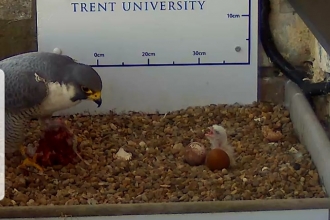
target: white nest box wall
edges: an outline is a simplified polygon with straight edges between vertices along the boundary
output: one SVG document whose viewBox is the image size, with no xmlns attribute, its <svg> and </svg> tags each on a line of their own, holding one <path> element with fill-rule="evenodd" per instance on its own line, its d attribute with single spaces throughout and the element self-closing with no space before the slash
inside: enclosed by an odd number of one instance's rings
<svg viewBox="0 0 330 220">
<path fill-rule="evenodd" d="M 58 52 L 70 56 L 79 62 L 91 65 L 100 75 L 103 81 L 103 89 L 102 93 L 103 103 L 99 109 L 93 102 L 82 103 L 75 107 L 60 113 L 65 114 L 88 112 L 95 114 L 108 113 L 110 109 L 118 112 L 127 111 L 139 111 L 151 113 L 158 111 L 162 113 L 187 107 L 212 104 L 230 104 L 237 103 L 248 104 L 257 100 L 257 72 L 258 0 L 217 0 L 127 1 L 118 1 L 84 0 L 80 1 L 66 0 L 37 0 L 37 15 L 38 43 L 39 51 Z"/>
</svg>

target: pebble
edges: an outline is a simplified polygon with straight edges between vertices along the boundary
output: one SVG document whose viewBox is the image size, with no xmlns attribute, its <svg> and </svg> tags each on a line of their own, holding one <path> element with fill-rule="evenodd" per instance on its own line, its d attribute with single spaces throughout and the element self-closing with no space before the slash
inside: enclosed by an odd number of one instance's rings
<svg viewBox="0 0 330 220">
<path fill-rule="evenodd" d="M 213 105 L 198 107 L 191 107 L 163 115 L 153 115 L 138 113 L 118 114 L 112 113 L 101 116 L 88 116 L 76 115 L 66 118 L 74 134 L 80 138 L 82 143 L 81 155 L 90 165 L 86 164 L 82 161 L 75 165 L 70 164 L 64 167 L 46 168 L 42 176 L 32 171 L 27 174 L 16 168 L 22 160 L 18 152 L 6 158 L 6 186 L 5 199 L 0 202 L 0 206 L 55 205 L 98 204 L 167 202 L 252 200 L 259 199 L 316 198 L 327 197 L 320 183 L 318 173 L 307 150 L 298 142 L 288 112 L 283 106 L 266 103 L 255 103 L 247 106 L 233 105 Z M 184 152 L 184 147 L 193 141 L 200 142 L 210 151 L 210 144 L 204 136 L 204 131 L 213 124 L 220 124 L 228 130 L 228 141 L 234 148 L 237 158 L 237 163 L 235 167 L 212 172 L 204 165 L 193 167 L 183 162 Z M 261 129 L 265 126 L 281 132 L 283 137 L 280 141 L 270 144 L 264 137 Z M 40 127 L 37 121 L 32 121 L 30 126 L 26 131 L 27 135 L 26 144 L 33 143 L 38 140 Z M 122 147 L 133 156 L 131 161 L 119 161 L 113 160 L 113 155 Z M 295 156 L 297 150 L 301 153 L 300 157 Z"/>
</svg>

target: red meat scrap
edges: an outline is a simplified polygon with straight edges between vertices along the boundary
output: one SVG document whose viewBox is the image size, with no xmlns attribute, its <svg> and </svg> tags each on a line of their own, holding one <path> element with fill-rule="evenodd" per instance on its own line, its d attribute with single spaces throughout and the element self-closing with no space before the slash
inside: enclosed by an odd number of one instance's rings
<svg viewBox="0 0 330 220">
<path fill-rule="evenodd" d="M 39 165 L 44 167 L 58 165 L 67 165 L 70 163 L 76 163 L 78 155 L 75 151 L 73 146 L 75 137 L 72 132 L 69 131 L 64 122 L 56 121 L 48 125 L 44 132 L 43 137 L 39 141 L 39 145 L 36 150 L 37 157 L 37 161 L 36 161 Z"/>
</svg>

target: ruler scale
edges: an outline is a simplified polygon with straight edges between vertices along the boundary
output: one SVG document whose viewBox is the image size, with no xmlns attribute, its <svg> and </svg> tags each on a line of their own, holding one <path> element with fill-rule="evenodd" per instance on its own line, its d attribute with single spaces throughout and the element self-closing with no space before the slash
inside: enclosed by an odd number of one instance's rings
<svg viewBox="0 0 330 220">
<path fill-rule="evenodd" d="M 186 63 L 180 63 L 173 61 L 170 63 L 154 63 L 150 62 L 150 58 L 146 58 L 146 63 L 133 64 L 122 62 L 119 64 L 105 64 L 101 63 L 99 58 L 105 58 L 103 62 L 106 62 L 106 54 L 94 52 L 94 56 L 96 59 L 96 64 L 92 64 L 91 66 L 100 68 L 105 67 L 126 67 L 149 66 L 182 66 L 205 65 L 250 65 L 251 47 L 250 37 L 251 35 L 251 21 L 250 17 L 251 9 L 251 0 L 248 0 L 248 12 L 245 14 L 235 14 L 229 13 L 226 15 L 228 19 L 247 19 L 247 25 L 248 35 L 246 39 L 248 47 L 246 52 L 247 56 L 247 62 L 226 62 L 226 60 L 219 62 L 201 62 L 201 57 L 206 56 L 208 52 L 192 51 L 193 55 L 197 57 L 196 62 Z M 156 52 L 142 52 L 142 57 L 152 57 L 156 56 Z"/>
<path fill-rule="evenodd" d="M 251 33 L 251 21 L 250 17 L 251 9 L 251 0 L 248 0 L 248 12 L 249 13 L 240 15 L 241 14 L 235 14 L 229 13 L 226 15 L 228 19 L 246 19 L 249 21 L 247 22 L 248 28 L 248 35 L 246 39 L 248 47 L 247 54 L 247 61 L 245 62 L 226 62 L 226 59 L 221 62 L 201 62 L 201 57 L 207 55 L 207 52 L 193 51 L 192 50 L 193 55 L 197 57 L 196 62 L 188 63 L 178 63 L 174 61 L 171 62 L 173 63 L 163 63 L 165 64 L 157 63 L 152 63 L 150 62 L 150 58 L 146 58 L 146 63 L 134 64 L 128 64 L 124 62 L 120 64 L 101 64 L 99 57 L 100 58 L 104 58 L 107 56 L 103 53 L 94 53 L 94 57 L 96 58 L 96 64 L 90 66 L 95 67 L 100 67 L 98 68 L 107 67 L 125 67 L 148 66 L 182 66 L 205 65 L 249 65 L 250 63 L 251 49 L 251 43 L 250 39 Z M 142 56 L 147 57 L 151 57 L 156 56 L 156 53 L 142 52 Z M 236 52 L 239 52 L 240 49 L 236 49 Z M 106 63 L 106 59 L 104 59 L 105 61 Z"/>
</svg>

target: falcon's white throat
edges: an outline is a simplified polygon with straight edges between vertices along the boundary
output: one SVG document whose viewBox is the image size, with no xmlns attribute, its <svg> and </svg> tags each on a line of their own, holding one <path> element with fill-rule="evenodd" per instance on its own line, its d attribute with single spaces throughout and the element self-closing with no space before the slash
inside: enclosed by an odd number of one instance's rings
<svg viewBox="0 0 330 220">
<path fill-rule="evenodd" d="M 75 94 L 75 90 L 74 86 L 70 85 L 61 84 L 56 82 L 57 83 L 48 83 L 48 95 L 42 103 L 41 106 L 41 110 L 43 114 L 52 114 L 57 111 L 63 110 L 74 106 L 81 102 L 80 101 L 72 102 L 71 99 Z"/>
</svg>

